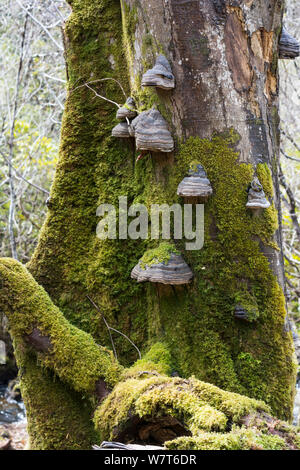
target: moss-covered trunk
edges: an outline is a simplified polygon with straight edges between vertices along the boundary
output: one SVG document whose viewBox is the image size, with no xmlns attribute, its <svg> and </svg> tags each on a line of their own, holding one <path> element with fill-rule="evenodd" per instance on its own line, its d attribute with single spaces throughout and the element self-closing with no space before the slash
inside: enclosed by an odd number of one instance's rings
<svg viewBox="0 0 300 470">
<path fill-rule="evenodd" d="M 157 341 L 162 342 L 170 353 L 172 369 L 182 377 L 194 376 L 230 391 L 267 401 L 275 415 L 289 419 L 291 415 L 295 380 L 295 366 L 292 339 L 286 318 L 280 236 L 278 225 L 280 210 L 277 175 L 279 136 L 278 127 L 277 44 L 281 27 L 282 5 L 281 0 L 233 2 L 205 0 L 201 1 L 157 0 L 71 0 L 72 14 L 65 29 L 68 76 L 68 96 L 63 122 L 59 162 L 51 192 L 48 215 L 29 269 L 71 323 L 92 334 L 96 341 L 111 348 L 109 336 L 101 317 L 88 300 L 87 294 L 96 302 L 110 325 L 126 334 L 144 353 Z M 200 251 L 185 251 L 183 242 L 176 241 L 177 248 L 194 271 L 194 281 L 186 287 L 153 286 L 149 283 L 140 285 L 130 278 L 130 272 L 144 253 L 160 243 L 154 240 L 99 240 L 96 236 L 96 208 L 102 203 L 118 204 L 118 196 L 128 196 L 128 204 L 136 202 L 146 204 L 183 202 L 176 194 L 177 187 L 193 161 L 201 162 L 213 187 L 213 196 L 205 206 L 205 244 Z M 140 112 L 155 104 L 169 123 L 177 147 L 173 154 L 153 154 L 136 163 L 134 145 L 111 137 L 111 129 L 117 123 L 115 106 L 96 97 L 83 83 L 105 78 L 115 78 L 135 99 Z M 168 58 L 176 79 L 175 91 L 141 89 L 141 77 L 160 51 Z M 247 190 L 255 173 L 272 205 L 255 218 L 246 208 Z M 114 340 L 119 358 L 125 366 L 136 361 L 136 351 L 124 337 L 114 334 Z M 116 82 L 108 80 L 93 84 L 100 94 L 120 103 L 125 99 Z M 256 314 L 254 321 L 244 322 L 233 317 L 236 304 Z M 36 405 L 26 401 L 33 415 L 37 413 Z M 58 383 L 57 393 L 61 402 L 63 393 Z"/>
</svg>

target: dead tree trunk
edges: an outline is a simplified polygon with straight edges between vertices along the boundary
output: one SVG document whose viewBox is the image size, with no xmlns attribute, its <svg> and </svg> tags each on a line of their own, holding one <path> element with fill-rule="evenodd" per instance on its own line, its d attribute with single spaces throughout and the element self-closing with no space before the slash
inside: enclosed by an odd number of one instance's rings
<svg viewBox="0 0 300 470">
<path fill-rule="evenodd" d="M 59 161 L 49 203 L 49 212 L 29 269 L 38 283 L 42 285 L 70 323 L 93 335 L 95 341 L 111 348 L 110 338 L 101 317 L 87 299 L 87 294 L 96 302 L 109 325 L 125 334 L 145 353 L 150 349 L 150 356 L 124 375 L 120 384 L 97 412 L 96 422 L 103 438 L 112 437 L 111 428 L 118 429 L 117 437 L 124 436 L 122 428 L 132 405 L 137 416 L 154 415 L 157 403 L 152 395 L 143 396 L 148 387 L 161 390 L 161 406 L 166 412 L 172 400 L 181 404 L 190 393 L 194 400 L 192 409 L 182 404 L 174 415 L 189 425 L 170 424 L 164 437 L 156 432 L 157 441 L 163 442 L 173 436 L 195 434 L 199 429 L 224 430 L 235 411 L 225 411 L 218 400 L 216 415 L 211 409 L 199 411 L 196 401 L 205 395 L 196 383 L 179 379 L 162 378 L 175 373 L 185 378 L 192 376 L 230 391 L 266 401 L 276 416 L 287 419 L 291 418 L 296 370 L 291 334 L 286 317 L 279 222 L 280 214 L 277 169 L 279 154 L 277 53 L 283 6 L 280 0 L 266 2 L 209 0 L 104 0 L 100 2 L 71 0 L 72 12 L 65 31 L 69 89 L 63 123 Z M 33 448 L 84 448 L 94 438 L 89 415 L 92 401 L 86 399 L 84 411 L 80 416 L 79 394 L 95 397 L 95 392 L 82 376 L 77 375 L 78 385 L 72 379 L 79 353 L 69 337 L 64 344 L 71 359 L 70 369 L 56 352 L 63 338 L 50 324 L 43 323 L 43 306 L 30 302 L 25 289 L 21 302 L 16 304 L 19 285 L 7 306 L 20 364 Z M 205 206 L 205 244 L 200 251 L 185 251 L 184 241 L 176 241 L 176 247 L 194 272 L 194 281 L 186 287 L 138 284 L 130 277 L 131 270 L 148 249 L 160 248 L 160 240 L 99 240 L 96 236 L 96 208 L 102 203 L 118 204 L 119 196 L 128 196 L 128 205 L 136 201 L 145 205 L 182 202 L 175 192 L 193 161 L 203 165 L 213 188 L 213 195 Z M 117 83 L 112 78 L 120 82 L 128 95 L 134 97 L 139 113 L 156 105 L 168 124 L 176 144 L 173 153 L 154 152 L 137 163 L 133 141 L 111 138 L 111 130 L 116 124 L 114 106 L 93 94 L 91 87 L 100 95 L 121 104 L 125 99 Z M 169 60 L 176 82 L 175 90 L 171 91 L 140 87 L 143 73 L 152 67 L 159 52 Z M 249 186 L 256 175 L 271 205 L 256 216 L 246 208 Z M 136 359 L 136 351 L 124 337 L 114 333 L 113 339 L 121 364 L 129 367 Z M 24 328 L 16 327 L 13 318 L 27 301 L 36 322 L 26 320 Z M 143 398 L 138 402 L 133 390 L 149 371 L 155 376 L 138 390 Z M 237 415 L 239 419 L 251 410 L 265 408 L 250 401 Z M 118 414 L 113 410 L 123 393 L 129 400 Z M 108 394 L 117 379 L 107 384 L 96 367 L 94 379 L 104 380 Z M 32 348 L 36 351 L 51 373 L 36 364 Z M 236 309 L 245 312 L 244 321 L 235 316 Z M 59 416 L 53 409 L 59 401 L 63 405 Z M 29 283 L 23 274 L 16 282 Z M 5 273 L 7 287 L 14 281 Z M 208 406 L 215 405 L 215 398 L 209 397 Z M 182 390 L 179 400 L 174 390 Z M 51 386 L 51 404 L 47 392 Z M 59 377 L 53 382 L 52 373 Z"/>
</svg>

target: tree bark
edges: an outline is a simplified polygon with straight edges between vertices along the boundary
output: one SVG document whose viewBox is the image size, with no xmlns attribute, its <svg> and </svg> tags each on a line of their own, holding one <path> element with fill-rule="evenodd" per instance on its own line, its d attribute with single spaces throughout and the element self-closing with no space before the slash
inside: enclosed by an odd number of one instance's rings
<svg viewBox="0 0 300 470">
<path fill-rule="evenodd" d="M 69 80 L 67 101 L 63 122 L 59 162 L 51 192 L 48 216 L 40 235 L 38 246 L 28 268 L 70 322 L 89 333 L 101 344 L 111 347 L 109 336 L 100 316 L 87 301 L 87 294 L 96 302 L 110 325 L 127 335 L 145 354 L 151 346 L 161 342 L 170 357 L 168 370 L 185 378 L 193 376 L 227 390 L 267 401 L 276 417 L 291 419 L 296 371 L 291 332 L 286 321 L 280 227 L 280 203 L 276 162 L 279 157 L 277 49 L 283 8 L 280 0 L 265 2 L 248 1 L 126 0 L 104 0 L 100 2 L 72 0 L 72 13 L 65 30 L 66 56 Z M 118 204 L 118 196 L 127 195 L 129 204 L 136 201 L 146 204 L 183 202 L 176 195 L 177 186 L 185 175 L 191 162 L 196 160 L 203 164 L 215 192 L 205 207 L 205 245 L 199 252 L 185 251 L 183 241 L 175 243 L 196 276 L 189 287 L 138 285 L 130 277 L 131 270 L 147 249 L 160 245 L 158 240 L 99 240 L 96 236 L 96 208 L 101 203 Z M 135 164 L 134 146 L 110 137 L 111 130 L 116 123 L 114 106 L 98 98 L 83 84 L 103 78 L 116 78 L 135 99 L 140 112 L 155 104 L 168 122 L 176 143 L 175 153 L 166 155 L 155 153 Z M 141 89 L 141 76 L 154 62 L 159 51 L 169 59 L 176 81 L 174 92 Z M 247 190 L 256 172 L 272 206 L 255 218 L 246 210 Z M 123 336 L 114 336 L 117 353 L 123 365 L 131 365 L 136 359 L 136 352 Z M 125 100 L 116 82 L 108 80 L 93 85 L 100 95 L 121 103 Z M 237 303 L 257 312 L 256 320 L 248 323 L 234 318 Z M 26 402 L 32 424 L 39 409 L 31 403 L 29 390 Z M 57 394 L 62 402 L 63 381 L 69 382 L 64 375 L 58 385 Z M 24 334 L 31 335 L 39 323 L 27 325 Z M 59 377 L 61 372 L 54 357 L 50 365 Z M 82 393 L 82 386 L 72 381 L 71 386 Z M 67 379 L 73 375 L 65 364 Z M 43 425 L 40 421 L 37 428 L 42 431 Z M 70 403 L 69 394 L 64 401 Z"/>
</svg>

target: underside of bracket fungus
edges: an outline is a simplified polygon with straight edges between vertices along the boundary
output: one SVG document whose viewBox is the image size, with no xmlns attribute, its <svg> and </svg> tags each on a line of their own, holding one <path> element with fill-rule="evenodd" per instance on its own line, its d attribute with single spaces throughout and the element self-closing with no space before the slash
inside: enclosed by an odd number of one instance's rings
<svg viewBox="0 0 300 470">
<path fill-rule="evenodd" d="M 177 191 L 177 195 L 184 197 L 189 197 L 196 198 L 203 202 L 207 201 L 207 199 L 211 196 L 213 192 L 211 184 L 203 167 L 201 164 L 194 164 L 189 171 L 188 176 L 184 178 L 178 186 Z"/>
<path fill-rule="evenodd" d="M 127 123 L 128 122 L 122 122 L 118 124 L 112 129 L 112 135 L 113 137 L 124 138 L 130 138 L 129 127 Z"/>
<path fill-rule="evenodd" d="M 299 56 L 300 54 L 300 47 L 299 43 L 294 37 L 289 34 L 285 28 L 283 26 L 281 36 L 279 42 L 279 58 L 282 59 L 293 59 Z"/>
<path fill-rule="evenodd" d="M 171 253 L 168 262 L 160 262 L 143 266 L 141 261 L 134 267 L 131 273 L 131 277 L 139 282 L 150 281 L 148 282 L 159 283 L 170 285 L 180 285 L 189 283 L 193 279 L 193 274 L 190 268 L 186 263 L 181 255 Z"/>
<path fill-rule="evenodd" d="M 167 90 L 175 88 L 175 81 L 174 76 L 172 73 L 171 67 L 168 61 L 165 56 L 159 55 L 156 60 L 155 66 L 144 74 L 142 78 L 142 86 L 147 87 L 151 86 Z"/>
<path fill-rule="evenodd" d="M 136 149 L 159 152 L 172 152 L 174 148 L 174 141 L 168 127 L 167 123 L 158 110 L 154 108 L 143 112 L 132 121 L 130 127 L 130 135 L 136 137 Z"/>
<path fill-rule="evenodd" d="M 133 99 L 134 98 L 129 97 L 126 101 L 126 102 L 123 106 L 119 108 L 116 115 L 117 119 L 121 120 L 122 121 L 126 120 L 126 118 L 131 119 L 135 118 L 137 115 L 137 113 L 135 107 L 135 103 Z"/>
<path fill-rule="evenodd" d="M 246 207 L 255 212 L 270 207 L 270 204 L 266 197 L 261 184 L 260 183 L 257 177 L 254 177 L 253 181 L 251 182 L 251 186 L 248 193 L 248 200 L 246 206 Z"/>
</svg>

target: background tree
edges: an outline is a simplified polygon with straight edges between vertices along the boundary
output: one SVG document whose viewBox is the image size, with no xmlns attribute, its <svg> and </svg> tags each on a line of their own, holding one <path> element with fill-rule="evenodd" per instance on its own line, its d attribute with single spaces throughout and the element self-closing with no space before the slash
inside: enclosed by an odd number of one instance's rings
<svg viewBox="0 0 300 470">
<path fill-rule="evenodd" d="M 228 419 L 241 425 L 246 414 L 258 418 L 257 411 L 268 410 L 262 403 L 222 392 L 195 380 L 169 378 L 175 372 L 186 378 L 191 375 L 231 391 L 266 400 L 276 417 L 291 418 L 296 370 L 291 336 L 285 311 L 283 262 L 280 254 L 281 234 L 278 224 L 280 205 L 277 165 L 279 156 L 277 54 L 283 6 L 281 1 L 269 1 L 269 7 L 258 2 L 193 2 L 121 1 L 84 2 L 74 0 L 65 32 L 68 78 L 68 97 L 64 114 L 59 161 L 51 194 L 49 209 L 29 270 L 64 313 L 64 318 L 44 292 L 18 263 L 4 259 L 1 264 L 3 309 L 9 318 L 22 380 L 22 387 L 28 413 L 31 443 L 34 448 L 67 448 L 88 447 L 94 438 L 89 414 L 95 405 L 91 397 L 102 399 L 115 387 L 96 412 L 96 427 L 102 438 L 117 437 L 124 439 L 142 429 L 150 435 L 149 424 L 159 427 L 155 440 L 162 442 L 177 435 L 226 429 Z M 176 189 L 191 163 L 196 160 L 204 164 L 215 193 L 206 207 L 206 243 L 201 251 L 183 253 L 196 277 L 188 289 L 135 284 L 130 278 L 131 269 L 146 251 L 154 248 L 153 257 L 160 253 L 159 241 L 101 241 L 95 237 L 97 206 L 102 202 L 117 204 L 119 195 L 128 195 L 129 202 L 172 203 L 177 201 Z M 85 83 L 104 78 L 116 78 L 135 99 L 140 112 L 156 104 L 168 122 L 177 140 L 176 152 L 171 155 L 154 154 L 135 165 L 134 148 L 109 137 L 115 118 L 115 109 L 107 102 L 97 99 Z M 109 325 L 130 337 L 146 356 L 131 369 L 124 370 L 105 349 L 98 348 L 94 340 L 111 348 L 109 335 L 101 317 L 87 299 L 87 293 L 96 303 Z M 176 78 L 176 87 L 173 94 L 140 89 L 141 74 L 152 65 L 158 52 L 164 52 L 170 61 Z M 247 190 L 256 172 L 272 205 L 258 218 L 246 211 Z M 136 358 L 136 351 L 124 337 L 117 335 L 113 340 L 121 363 L 128 367 Z M 124 98 L 117 83 L 108 80 L 93 84 L 99 94 L 121 103 Z M 205 436 L 216 448 L 224 438 L 228 445 L 241 446 L 243 429 L 237 432 Z M 286 442 L 264 438 L 258 430 L 248 442 L 250 447 L 287 446 Z M 244 323 L 233 316 L 237 304 L 254 313 L 252 321 Z M 202 435 L 173 445 L 203 447 Z M 177 248 L 183 252 L 184 244 L 178 241 Z M 157 415 L 165 418 L 158 424 Z"/>
<path fill-rule="evenodd" d="M 0 4 L 1 63 L 0 82 L 0 141 L 1 145 L 0 156 L 0 246 L 1 256 L 11 256 L 25 263 L 29 260 L 37 243 L 38 234 L 46 214 L 46 204 L 57 158 L 61 119 L 65 96 L 65 67 L 63 56 L 62 25 L 69 12 L 69 6 L 63 1 L 49 1 L 43 2 L 35 1 L 28 3 L 5 1 Z M 0 340 L 4 340 L 6 344 L 7 358 L 6 363 L 0 365 L 0 380 L 5 382 L 13 377 L 16 372 L 12 348 L 6 328 L 6 320 L 0 321 Z"/>
</svg>

